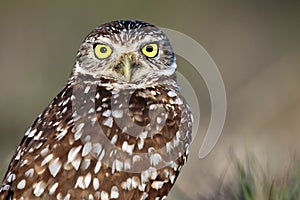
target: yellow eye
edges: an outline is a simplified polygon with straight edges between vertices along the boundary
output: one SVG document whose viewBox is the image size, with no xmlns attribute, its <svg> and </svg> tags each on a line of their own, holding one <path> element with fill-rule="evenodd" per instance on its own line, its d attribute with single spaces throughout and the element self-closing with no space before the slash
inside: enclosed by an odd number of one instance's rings
<svg viewBox="0 0 300 200">
<path fill-rule="evenodd" d="M 158 45 L 154 43 L 150 44 L 148 44 L 143 47 L 142 50 L 141 50 L 144 55 L 150 58 L 152 58 L 156 56 L 158 52 Z"/>
<path fill-rule="evenodd" d="M 111 55 L 112 51 L 112 50 L 108 45 L 100 44 L 96 44 L 95 48 L 94 46 L 94 51 L 97 58 L 102 59 L 106 58 Z"/>
</svg>

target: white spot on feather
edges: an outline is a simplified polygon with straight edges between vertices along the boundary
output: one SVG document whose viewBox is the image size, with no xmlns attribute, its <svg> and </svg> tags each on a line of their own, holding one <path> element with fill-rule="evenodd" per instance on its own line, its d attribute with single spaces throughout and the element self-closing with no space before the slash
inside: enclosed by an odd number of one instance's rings
<svg viewBox="0 0 300 200">
<path fill-rule="evenodd" d="M 106 117 L 110 117 L 111 115 L 111 110 L 105 110 L 102 114 L 102 116 Z"/>
<path fill-rule="evenodd" d="M 67 107 L 64 107 L 63 111 L 62 109 L 62 114 L 63 114 L 67 111 Z"/>
<path fill-rule="evenodd" d="M 140 133 L 138 137 L 143 138 L 141 139 L 145 139 L 147 136 L 148 132 L 146 131 L 144 131 Z"/>
<path fill-rule="evenodd" d="M 93 153 L 97 154 L 96 155 L 97 158 L 102 150 L 102 145 L 99 143 L 95 143 L 94 145 L 93 143 L 93 148 L 92 149 Z"/>
<path fill-rule="evenodd" d="M 156 122 L 157 120 L 158 125 L 159 124 L 162 122 L 162 118 L 161 117 L 157 117 Z"/>
<path fill-rule="evenodd" d="M 28 135 L 29 138 L 33 137 L 37 131 L 37 129 L 33 129 L 35 130 L 30 131 Z"/>
<path fill-rule="evenodd" d="M 140 138 L 138 141 L 138 149 L 141 150 L 143 148 L 144 144 L 144 139 Z"/>
<path fill-rule="evenodd" d="M 53 184 L 49 190 L 49 195 L 53 195 L 55 192 L 59 184 L 57 183 L 59 182 L 57 182 Z"/>
<path fill-rule="evenodd" d="M 81 165 L 81 169 L 84 170 L 85 170 L 90 166 L 91 160 L 89 159 L 84 159 Z"/>
<path fill-rule="evenodd" d="M 104 148 L 101 152 L 101 153 L 98 158 L 98 159 L 100 162 L 103 158 L 105 154 L 105 150 Z"/>
<path fill-rule="evenodd" d="M 90 114 L 95 112 L 95 110 L 96 109 L 92 108 L 90 109 L 89 109 L 88 113 Z"/>
<path fill-rule="evenodd" d="M 85 189 L 84 180 L 83 176 L 79 176 L 77 179 L 76 183 L 74 187 L 77 188 L 78 187 L 84 189 Z"/>
<path fill-rule="evenodd" d="M 94 178 L 93 181 L 93 186 L 95 191 L 99 189 L 99 182 L 98 178 Z"/>
<path fill-rule="evenodd" d="M 163 181 L 154 181 L 151 185 L 152 188 L 157 190 L 161 189 L 164 183 Z"/>
<path fill-rule="evenodd" d="M 79 124 L 79 125 L 75 127 L 76 131 L 74 135 L 74 139 L 77 140 L 81 138 L 82 134 L 82 128 L 83 128 L 85 124 L 83 123 Z"/>
<path fill-rule="evenodd" d="M 114 135 L 111 140 L 111 144 L 115 144 L 117 140 L 118 136 L 119 135 Z"/>
<path fill-rule="evenodd" d="M 53 154 L 49 154 L 49 155 L 45 157 L 41 164 L 41 166 L 43 166 L 49 162 L 53 157 Z"/>
<path fill-rule="evenodd" d="M 169 153 L 171 152 L 171 144 L 172 143 L 168 142 L 166 144 L 166 152 Z"/>
<path fill-rule="evenodd" d="M 77 147 L 74 147 L 69 151 L 68 156 L 68 162 L 72 162 L 77 156 L 82 147 L 81 145 Z"/>
<path fill-rule="evenodd" d="M 130 154 L 132 154 L 134 148 L 134 144 L 130 145 L 126 142 L 128 141 L 124 141 L 122 145 L 122 150 Z"/>
<path fill-rule="evenodd" d="M 117 160 L 115 161 L 116 169 L 117 171 L 121 171 L 123 167 L 123 162 L 119 160 Z"/>
<path fill-rule="evenodd" d="M 170 175 L 169 177 L 172 184 L 174 183 L 176 176 L 177 175 Z"/>
<path fill-rule="evenodd" d="M 103 191 L 101 191 L 101 200 L 109 200 L 109 197 L 107 192 Z"/>
<path fill-rule="evenodd" d="M 94 200 L 94 197 L 91 193 L 90 195 L 89 193 L 88 200 Z"/>
<path fill-rule="evenodd" d="M 151 180 L 155 180 L 157 178 L 158 174 L 157 169 L 154 167 L 149 167 L 148 172 L 149 177 Z"/>
<path fill-rule="evenodd" d="M 113 122 L 113 118 L 112 117 L 108 117 L 104 122 L 104 125 L 108 127 L 112 128 Z"/>
<path fill-rule="evenodd" d="M 63 200 L 70 200 L 70 196 L 72 196 L 68 193 L 64 198 Z"/>
<path fill-rule="evenodd" d="M 124 163 L 124 169 L 127 170 L 131 168 L 131 165 L 129 160 L 125 160 Z"/>
<path fill-rule="evenodd" d="M 97 93 L 95 97 L 97 99 L 99 99 L 100 95 L 97 91 Z"/>
<path fill-rule="evenodd" d="M 102 102 L 106 102 L 108 100 L 105 96 L 102 100 Z"/>
<path fill-rule="evenodd" d="M 183 103 L 182 99 L 177 97 L 174 102 L 170 100 L 170 103 L 179 105 L 183 104 Z"/>
<path fill-rule="evenodd" d="M 28 136 L 30 132 L 31 129 L 29 129 L 25 132 L 25 136 Z"/>
<path fill-rule="evenodd" d="M 151 92 L 151 94 L 155 96 L 156 95 L 158 94 L 153 90 L 149 91 Z"/>
<path fill-rule="evenodd" d="M 112 117 L 118 118 L 122 118 L 123 116 L 123 110 L 113 110 L 112 115 L 114 116 Z"/>
<path fill-rule="evenodd" d="M 146 200 L 148 197 L 148 193 L 147 192 L 143 192 L 141 199 L 142 200 Z M 143 191 L 143 190 L 142 189 L 142 191 Z"/>
<path fill-rule="evenodd" d="M 56 176 L 60 169 L 62 165 L 61 160 L 60 162 L 59 158 L 57 158 L 51 162 L 48 167 L 51 175 L 54 177 Z"/>
<path fill-rule="evenodd" d="M 34 191 L 33 192 L 36 197 L 38 197 L 42 195 L 47 185 L 46 184 L 44 181 L 42 181 L 38 182 L 34 187 Z"/>
<path fill-rule="evenodd" d="M 35 137 L 34 135 L 34 140 L 39 140 L 43 132 L 44 131 L 39 131 L 39 132 Z"/>
<path fill-rule="evenodd" d="M 17 189 L 21 190 L 25 188 L 26 184 L 26 181 L 27 180 L 23 179 L 18 183 L 17 188 Z"/>
<path fill-rule="evenodd" d="M 21 167 L 25 166 L 28 162 L 28 160 L 26 158 L 25 161 L 24 159 L 20 165 L 20 167 Z"/>
<path fill-rule="evenodd" d="M 155 153 L 151 155 L 150 158 L 150 164 L 155 166 L 159 164 L 162 159 L 161 155 L 157 153 Z"/>
<path fill-rule="evenodd" d="M 84 189 L 88 188 L 91 181 L 91 175 L 89 172 L 85 177 L 83 176 L 79 176 L 77 179 L 75 186 L 75 188 L 80 187 L 78 188 Z"/>
<path fill-rule="evenodd" d="M 96 174 L 100 171 L 101 167 L 101 165 L 102 165 L 100 161 L 99 160 L 96 164 L 96 165 L 94 169 L 94 173 Z"/>
<path fill-rule="evenodd" d="M 149 110 L 153 110 L 157 109 L 157 105 L 156 104 L 152 104 L 149 106 Z"/>
<path fill-rule="evenodd" d="M 85 143 L 85 144 L 82 151 L 82 155 L 83 157 L 87 155 L 91 152 L 92 148 L 92 146 L 91 142 L 89 142 Z"/>
<path fill-rule="evenodd" d="M 88 188 L 91 181 L 91 173 L 89 173 L 85 176 L 84 180 L 85 188 Z"/>
<path fill-rule="evenodd" d="M 170 97 L 174 97 L 178 95 L 173 91 L 172 90 L 167 93 L 167 95 Z"/>
<path fill-rule="evenodd" d="M 127 180 L 121 183 L 121 185 L 122 189 L 127 190 L 131 190 L 132 186 L 132 182 L 131 178 L 127 178 Z"/>
<path fill-rule="evenodd" d="M 113 199 L 118 199 L 119 197 L 119 191 L 117 186 L 113 186 L 111 189 L 110 198 Z"/>
<path fill-rule="evenodd" d="M 40 155 L 44 157 L 45 156 L 48 154 L 49 150 L 49 145 L 47 145 L 42 151 L 41 149 Z"/>
<path fill-rule="evenodd" d="M 56 138 L 58 140 L 60 140 L 67 134 L 68 130 L 66 130 L 68 129 L 64 130 L 57 135 Z"/>
<path fill-rule="evenodd" d="M 7 179 L 8 182 L 11 182 L 15 180 L 16 178 L 16 176 L 13 172 L 12 175 L 11 173 Z"/>
<path fill-rule="evenodd" d="M 90 86 L 87 86 L 84 91 L 85 95 L 86 94 L 89 92 L 90 88 Z"/>
<path fill-rule="evenodd" d="M 74 169 L 78 170 L 81 162 L 81 157 L 79 157 L 77 158 L 71 162 L 71 163 L 74 168 Z"/>
</svg>

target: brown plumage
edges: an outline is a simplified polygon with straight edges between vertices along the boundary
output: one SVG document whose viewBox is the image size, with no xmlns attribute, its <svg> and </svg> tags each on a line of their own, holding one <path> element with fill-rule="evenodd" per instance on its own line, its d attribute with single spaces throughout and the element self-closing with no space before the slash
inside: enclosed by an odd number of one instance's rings
<svg viewBox="0 0 300 200">
<path fill-rule="evenodd" d="M 66 85 L 45 110 L 35 121 L 26 133 L 11 162 L 4 178 L 0 193 L 0 199 L 114 199 L 165 199 L 176 179 L 182 166 L 186 161 L 191 140 L 192 116 L 189 108 L 179 91 L 175 76 L 176 62 L 171 47 L 165 35 L 158 29 L 152 25 L 137 21 L 115 21 L 98 27 L 85 39 L 78 52 L 73 72 Z M 95 51 L 100 43 L 100 52 Z"/>
</svg>

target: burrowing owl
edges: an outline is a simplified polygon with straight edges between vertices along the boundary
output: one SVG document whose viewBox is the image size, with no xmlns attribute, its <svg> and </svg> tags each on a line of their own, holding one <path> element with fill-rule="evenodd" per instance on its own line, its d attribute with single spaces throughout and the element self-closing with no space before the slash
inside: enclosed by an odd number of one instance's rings
<svg viewBox="0 0 300 200">
<path fill-rule="evenodd" d="M 175 56 L 166 35 L 153 25 L 139 21 L 115 21 L 99 26 L 88 35 L 80 46 L 72 73 L 65 87 L 53 100 L 36 120 L 26 133 L 11 162 L 4 178 L 0 191 L 0 198 L 5 199 L 120 199 L 128 200 L 133 199 L 165 199 L 173 185 L 183 165 L 186 161 L 191 140 L 192 116 L 189 108 L 179 91 L 179 87 L 176 81 L 176 63 Z"/>
</svg>

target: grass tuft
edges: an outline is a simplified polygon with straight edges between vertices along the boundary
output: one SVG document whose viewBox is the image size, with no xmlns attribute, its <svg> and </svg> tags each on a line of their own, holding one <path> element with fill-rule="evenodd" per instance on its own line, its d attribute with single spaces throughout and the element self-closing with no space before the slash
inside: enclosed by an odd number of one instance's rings
<svg viewBox="0 0 300 200">
<path fill-rule="evenodd" d="M 224 183 L 224 177 L 220 179 L 220 185 L 215 191 L 213 195 L 209 196 L 199 196 L 199 199 L 204 200 L 256 200 L 260 199 L 269 200 L 300 200 L 300 162 L 298 159 L 294 159 L 293 163 L 291 163 L 287 170 L 281 174 L 277 174 L 276 176 L 271 176 L 267 170 L 264 170 L 254 157 L 250 157 L 248 156 L 245 162 L 241 162 L 240 160 L 236 159 L 234 167 L 234 177 L 228 183 Z"/>
</svg>

